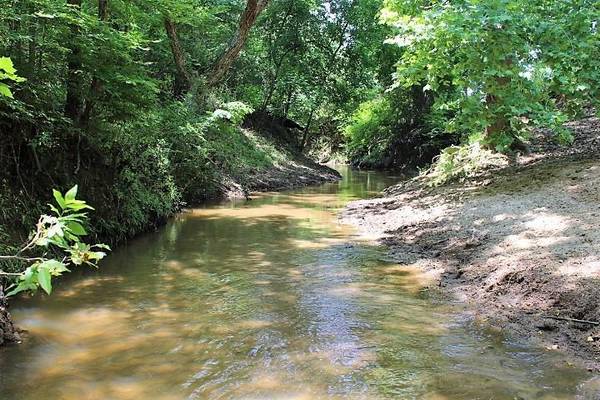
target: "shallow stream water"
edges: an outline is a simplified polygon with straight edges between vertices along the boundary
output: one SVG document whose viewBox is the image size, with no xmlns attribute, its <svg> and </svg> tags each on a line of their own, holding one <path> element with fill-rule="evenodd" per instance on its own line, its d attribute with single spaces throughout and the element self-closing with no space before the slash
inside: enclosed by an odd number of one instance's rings
<svg viewBox="0 0 600 400">
<path fill-rule="evenodd" d="M 0 400 L 80 399 L 174 399 L 510 399 L 581 399 L 588 373 L 571 365 L 554 352 L 545 351 L 476 328 L 451 304 L 430 298 L 417 271 L 387 261 L 385 249 L 359 239 L 350 227 L 338 224 L 335 213 L 349 201 L 374 196 L 398 178 L 367 172 L 345 171 L 342 182 L 282 193 L 257 195 L 252 201 L 232 202 L 184 212 L 158 232 L 141 237 L 114 251 L 97 272 L 84 271 L 61 280 L 53 296 L 19 300 L 11 309 L 19 326 L 30 331 L 25 344 L 0 349 Z"/>
</svg>

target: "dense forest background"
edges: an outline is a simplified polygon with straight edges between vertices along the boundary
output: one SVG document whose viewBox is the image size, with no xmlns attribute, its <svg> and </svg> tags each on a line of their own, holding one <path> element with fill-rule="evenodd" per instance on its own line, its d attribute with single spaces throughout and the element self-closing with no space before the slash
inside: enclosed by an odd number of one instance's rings
<svg viewBox="0 0 600 400">
<path fill-rule="evenodd" d="M 438 182 L 461 173 L 487 153 L 527 151 L 527 138 L 533 128 L 546 127 L 555 132 L 557 140 L 567 143 L 572 139 L 562 123 L 592 109 L 599 97 L 600 64 L 599 3 L 591 0 L 530 1 L 494 0 L 429 1 L 421 0 L 156 0 L 134 1 L 108 0 L 5 0 L 0 11 L 0 161 L 0 253 L 11 253 L 46 207 L 51 187 L 66 190 L 77 182 L 82 197 L 95 206 L 93 235 L 118 242 L 163 221 L 181 206 L 219 197 L 226 176 L 243 182 L 246 177 L 283 162 L 290 152 L 302 152 L 326 160 L 341 158 L 364 168 L 400 168 L 425 166 L 438 156 L 432 172 Z M 267 118 L 286 128 L 285 148 L 247 129 L 249 121 Z"/>
</svg>

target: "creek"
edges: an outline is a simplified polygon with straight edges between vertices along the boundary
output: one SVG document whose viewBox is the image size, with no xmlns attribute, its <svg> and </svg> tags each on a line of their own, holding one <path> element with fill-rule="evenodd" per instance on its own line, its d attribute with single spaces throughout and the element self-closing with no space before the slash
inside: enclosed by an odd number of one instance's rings
<svg viewBox="0 0 600 400">
<path fill-rule="evenodd" d="M 401 177 L 343 169 L 343 181 L 288 192 L 259 194 L 250 201 L 235 201 L 183 212 L 157 232 L 140 237 L 114 251 L 96 271 L 78 271 L 61 281 L 52 296 L 37 296 L 15 302 L 12 312 L 17 324 L 28 331 L 26 342 L 0 349 L 0 400 L 79 399 L 178 399 L 495 399 L 574 399 L 588 373 L 569 364 L 558 354 L 491 332 L 472 323 L 458 305 L 428 293 L 425 279 L 419 272 L 387 260 L 386 249 L 359 237 L 352 228 L 338 223 L 336 213 L 351 200 L 372 197 Z"/>
</svg>

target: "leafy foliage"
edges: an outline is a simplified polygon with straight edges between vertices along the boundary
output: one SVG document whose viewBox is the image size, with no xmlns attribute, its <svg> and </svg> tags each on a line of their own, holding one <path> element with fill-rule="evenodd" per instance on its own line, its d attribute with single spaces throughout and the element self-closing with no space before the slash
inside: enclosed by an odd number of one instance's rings
<svg viewBox="0 0 600 400">
<path fill-rule="evenodd" d="M 35 222 L 44 203 L 45 195 L 51 187 L 63 187 L 78 182 L 89 191 L 83 194 L 99 208 L 92 218 L 90 235 L 117 242 L 160 223 L 180 207 L 183 200 L 194 203 L 219 194 L 220 167 L 245 161 L 230 152 L 227 164 L 214 155 L 218 148 L 226 145 L 229 138 L 215 131 L 235 130 L 249 109 L 241 103 L 232 102 L 226 110 L 231 116 L 231 121 L 208 121 L 214 110 L 225 103 L 216 96 L 215 104 L 200 109 L 188 100 L 174 96 L 177 74 L 162 15 L 170 15 L 175 21 L 186 56 L 200 85 L 202 80 L 199 71 L 208 69 L 232 34 L 241 8 L 232 2 L 193 2 L 169 0 L 146 2 L 109 1 L 102 18 L 96 2 L 69 2 L 49 0 L 5 1 L 0 9 L 0 54 L 9 52 L 20 74 L 26 78 L 13 98 L 0 98 L 0 159 L 4 168 L 0 173 L 0 203 L 7 206 L 0 216 L 0 222 L 12 243 L 19 240 L 21 228 Z M 10 79 L 14 73 L 13 64 L 3 58 L 0 66 Z M 78 116 L 65 112 L 69 92 Z M 261 149 L 247 148 L 247 153 L 263 153 Z M 242 146 L 253 146 L 245 141 Z"/>
<path fill-rule="evenodd" d="M 0 275 L 16 276 L 16 281 L 9 289 L 7 296 L 12 296 L 24 291 L 34 292 L 41 288 L 49 295 L 52 291 L 52 279 L 69 271 L 68 266 L 72 264 L 76 266 L 85 265 L 96 267 L 98 262 L 106 256 L 105 250 L 110 250 L 108 246 L 101 244 L 90 245 L 82 242 L 82 238 L 88 234 L 85 228 L 87 217 L 85 210 L 94 210 L 84 201 L 76 198 L 78 188 L 75 186 L 63 195 L 58 190 L 53 190 L 53 195 L 57 206 L 49 205 L 53 215 L 44 214 L 40 217 L 35 230 L 31 235 L 28 243 L 13 256 L 3 256 L 3 258 L 33 263 L 22 272 L 17 274 L 7 274 L 0 271 Z M 39 257 L 25 257 L 21 254 L 35 252 L 38 248 L 44 254 Z M 48 254 L 61 254 L 62 258 L 53 257 Z"/>
<path fill-rule="evenodd" d="M 441 185 L 453 180 L 469 177 L 489 166 L 497 166 L 502 165 L 505 161 L 501 155 L 484 148 L 477 142 L 469 145 L 453 146 L 445 148 L 439 155 L 435 157 L 433 165 L 424 174 L 430 186 L 434 186 Z"/>
<path fill-rule="evenodd" d="M 569 132 L 562 128 L 562 124 L 585 105 L 598 101 L 598 58 L 591 56 L 600 50 L 600 40 L 597 28 L 600 9 L 596 1 L 531 1 L 495 0 L 487 1 L 465 0 L 450 3 L 439 1 L 424 3 L 420 1 L 389 0 L 383 14 L 385 21 L 399 30 L 397 36 L 388 41 L 405 49 L 396 74 L 396 86 L 407 88 L 420 84 L 434 97 L 433 114 L 437 126 L 448 133 L 467 137 L 472 142 L 480 141 L 487 147 L 504 152 L 525 139 L 531 128 L 543 126 L 553 129 L 561 141 L 569 142 L 572 138 Z"/>
<path fill-rule="evenodd" d="M 13 95 L 9 87 L 6 83 L 1 82 L 3 80 L 9 80 L 15 82 L 21 82 L 25 81 L 25 78 L 20 77 L 16 74 L 16 70 L 10 58 L 6 57 L 0 57 L 0 91 L 0 95 L 8 97 L 13 99 Z"/>
<path fill-rule="evenodd" d="M 345 127 L 345 134 L 347 138 L 348 155 L 353 164 L 360 167 L 393 169 L 412 168 L 430 163 L 443 147 L 453 143 L 452 139 L 437 130 L 433 129 L 427 117 L 431 101 L 420 87 L 416 86 L 408 90 L 390 90 L 369 101 L 362 103 Z"/>
</svg>

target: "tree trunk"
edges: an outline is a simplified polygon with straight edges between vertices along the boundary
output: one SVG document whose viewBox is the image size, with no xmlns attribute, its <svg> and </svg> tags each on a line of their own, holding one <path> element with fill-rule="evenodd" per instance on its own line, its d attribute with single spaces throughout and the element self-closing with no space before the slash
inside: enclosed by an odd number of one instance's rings
<svg viewBox="0 0 600 400">
<path fill-rule="evenodd" d="M 266 95 L 261 107 L 261 110 L 266 110 L 272 99 L 277 85 L 280 72 L 284 62 L 289 54 L 297 50 L 295 45 L 289 48 L 282 54 L 278 56 L 277 53 L 275 44 L 277 33 L 269 37 L 269 44 L 270 50 L 269 52 L 271 61 L 273 61 L 275 65 L 275 70 L 273 74 L 271 82 L 269 83 L 266 91 Z M 279 22 L 279 28 L 277 31 L 280 35 L 287 24 L 287 22 L 292 15 L 293 2 L 290 2 L 285 14 L 283 18 L 277 18 Z M 274 30 L 274 22 L 268 30 Z M 272 21 L 276 20 L 274 17 Z"/>
<path fill-rule="evenodd" d="M 309 136 L 310 129 L 316 107 L 313 107 L 310 112 L 309 117 L 303 132 L 302 140 L 300 146 L 300 151 L 303 152 L 307 144 Z"/>
<path fill-rule="evenodd" d="M 81 116 L 83 103 L 82 98 L 82 90 L 83 84 L 81 54 L 81 50 L 77 43 L 80 30 L 78 24 L 72 24 L 70 28 L 71 32 L 71 38 L 67 41 L 71 44 L 70 53 L 68 57 L 67 90 L 65 108 L 65 115 L 73 121 L 78 123 Z M 78 11 L 81 9 L 82 0 L 67 0 L 68 4 Z"/>
<path fill-rule="evenodd" d="M 99 0 L 98 3 L 98 19 L 101 21 L 106 21 L 108 18 L 108 0 Z"/>
<path fill-rule="evenodd" d="M 295 52 L 296 48 L 295 47 L 287 50 L 283 53 L 275 63 L 275 70 L 273 74 L 273 78 L 271 81 L 261 108 L 261 109 L 265 111 L 271 101 L 277 85 L 282 66 L 287 57 L 290 53 Z"/>
<path fill-rule="evenodd" d="M 175 75 L 175 81 L 173 90 L 174 92 L 174 97 L 179 98 L 183 97 L 186 93 L 190 91 L 192 84 L 192 78 L 186 67 L 185 55 L 182 48 L 177 34 L 176 27 L 174 23 L 169 16 L 164 15 L 164 24 L 169 40 L 174 61 L 177 72 Z"/>
<path fill-rule="evenodd" d="M 28 49 L 28 63 L 27 68 L 29 72 L 29 76 L 33 78 L 29 80 L 36 79 L 37 75 L 36 73 L 37 55 L 37 22 L 32 21 L 29 30 L 29 35 L 30 37 Z"/>
<path fill-rule="evenodd" d="M 294 95 L 294 90 L 293 86 L 290 86 L 287 93 L 287 97 L 285 102 L 283 111 L 285 119 L 286 118 L 288 118 L 290 108 L 291 108 L 292 103 Z"/>
<path fill-rule="evenodd" d="M 246 42 L 249 36 L 251 29 L 260 13 L 265 9 L 270 0 L 247 0 L 246 7 L 241 16 L 238 28 L 229 47 L 221 56 L 213 68 L 207 80 L 207 85 L 209 88 L 217 86 L 221 82 L 233 63 L 238 57 Z"/>
<path fill-rule="evenodd" d="M 10 314 L 8 311 L 8 305 L 3 290 L 2 286 L 0 284 L 0 345 L 10 342 L 20 342 L 21 338 L 17 330 L 14 325 Z"/>
<path fill-rule="evenodd" d="M 494 121 L 492 122 L 485 128 L 483 142 L 484 147 L 489 148 L 494 148 L 493 143 L 496 136 L 506 131 L 509 127 L 509 121 L 504 115 L 498 115 Z M 503 99 L 493 94 L 488 93 L 485 100 L 486 108 L 494 113 L 503 103 Z M 494 80 L 497 87 L 502 88 L 506 87 L 510 83 L 510 79 L 506 77 L 496 77 Z M 503 61 L 504 66 L 508 69 L 512 68 L 513 62 L 511 58 L 508 58 Z"/>
<path fill-rule="evenodd" d="M 85 102 L 85 106 L 79 122 L 83 127 L 87 126 L 91 117 L 97 98 L 99 97 L 102 90 L 102 84 L 100 80 L 97 76 L 93 76 L 91 81 L 89 93 L 88 97 Z M 106 21 L 108 18 L 108 0 L 98 0 L 98 17 L 100 21 Z"/>
<path fill-rule="evenodd" d="M 274 94 L 278 79 L 279 75 L 280 68 L 282 64 L 282 61 L 277 67 L 275 73 L 267 91 L 265 98 L 261 107 L 261 110 L 266 110 Z"/>
<path fill-rule="evenodd" d="M 501 133 L 505 130 L 508 125 L 507 119 L 503 117 L 499 117 L 485 128 L 484 137 L 485 144 L 489 145 L 490 143 L 496 135 Z M 499 101 L 494 95 L 488 94 L 486 97 L 486 106 L 488 109 L 492 109 L 496 108 Z"/>
</svg>

